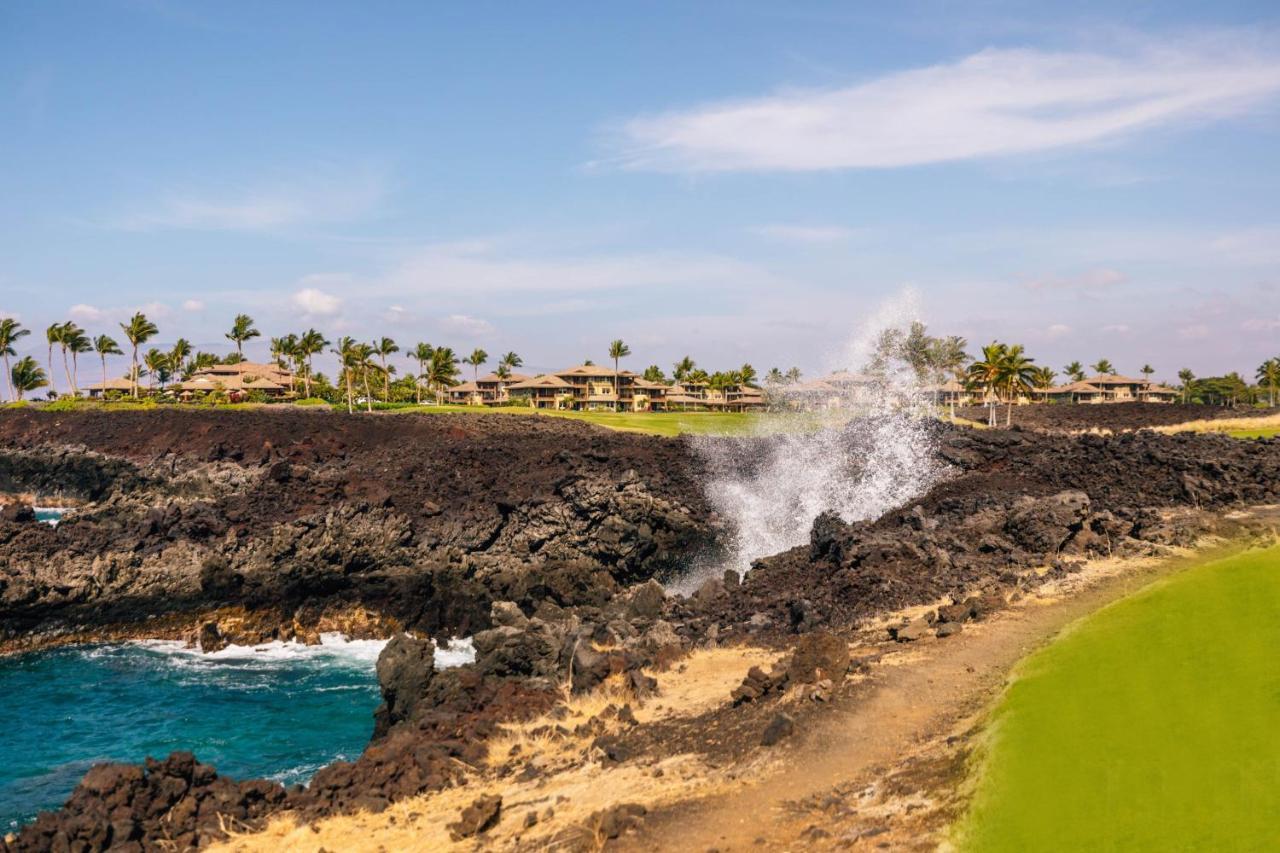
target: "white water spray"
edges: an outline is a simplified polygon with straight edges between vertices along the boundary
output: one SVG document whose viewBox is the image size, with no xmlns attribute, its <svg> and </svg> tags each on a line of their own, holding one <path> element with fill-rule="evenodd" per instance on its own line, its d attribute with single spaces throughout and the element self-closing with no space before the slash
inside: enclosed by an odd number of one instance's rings
<svg viewBox="0 0 1280 853">
<path fill-rule="evenodd" d="M 886 339 L 904 339 L 918 316 L 914 294 L 907 293 L 884 304 L 829 359 L 834 382 L 781 388 L 783 402 L 798 413 L 785 417 L 785 429 L 763 440 L 695 439 L 694 446 L 707 461 L 711 473 L 705 487 L 713 507 L 735 530 L 726 567 L 746 571 L 753 560 L 808 543 L 813 520 L 829 509 L 848 522 L 875 518 L 923 493 L 940 477 L 942 468 L 935 459 L 928 419 L 933 409 L 911 366 L 898 357 L 886 357 Z M 694 572 L 675 591 L 690 591 L 708 575 Z M 770 418 L 763 427 L 775 433 L 778 419 Z"/>
</svg>

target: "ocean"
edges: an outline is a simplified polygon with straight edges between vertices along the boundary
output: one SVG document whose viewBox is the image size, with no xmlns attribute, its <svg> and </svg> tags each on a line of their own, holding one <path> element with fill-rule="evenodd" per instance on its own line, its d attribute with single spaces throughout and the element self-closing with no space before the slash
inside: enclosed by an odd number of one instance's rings
<svg viewBox="0 0 1280 853">
<path fill-rule="evenodd" d="M 177 748 L 193 751 L 199 761 L 215 765 L 220 773 L 238 778 L 266 777 L 288 784 L 307 781 L 316 770 L 334 760 L 356 758 L 368 741 L 380 696 L 374 669 L 384 641 L 348 641 L 337 635 L 325 635 L 319 647 L 277 642 L 255 647 L 235 646 L 207 655 L 175 641 L 149 641 L 61 648 L 0 659 L 0 791 L 0 830 L 6 831 L 63 802 L 91 765 L 107 760 L 139 763 L 147 756 L 162 758 Z M 474 657 L 466 641 L 437 652 L 438 666 L 458 665 Z"/>
</svg>

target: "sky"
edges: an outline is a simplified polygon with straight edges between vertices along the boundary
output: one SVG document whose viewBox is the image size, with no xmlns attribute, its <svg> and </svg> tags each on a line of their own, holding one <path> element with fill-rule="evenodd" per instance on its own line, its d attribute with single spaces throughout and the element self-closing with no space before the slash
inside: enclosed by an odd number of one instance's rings
<svg viewBox="0 0 1280 853">
<path fill-rule="evenodd" d="M 21 349 L 42 356 L 44 327 L 70 318 L 96 335 L 141 309 L 160 326 L 159 347 L 180 337 L 222 353 L 233 315 L 248 311 L 265 336 L 246 351 L 265 358 L 265 338 L 315 327 L 328 334 L 521 354 L 528 373 L 606 358 L 611 339 L 627 341 L 634 370 L 690 355 L 707 370 L 798 365 L 809 375 L 838 367 L 851 334 L 905 295 L 934 334 L 1022 343 L 1040 365 L 1107 358 L 1123 373 L 1151 363 L 1158 378 L 1253 370 L 1280 349 L 1280 4 L 1233 2 L 917 2 L 371 3 L 10 0 L 0 5 L 0 312 L 36 330 Z"/>
</svg>

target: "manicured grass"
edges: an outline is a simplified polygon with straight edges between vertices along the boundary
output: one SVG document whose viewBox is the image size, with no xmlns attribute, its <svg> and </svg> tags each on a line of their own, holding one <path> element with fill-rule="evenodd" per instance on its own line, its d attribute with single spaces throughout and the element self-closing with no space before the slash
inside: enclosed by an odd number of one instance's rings
<svg viewBox="0 0 1280 853">
<path fill-rule="evenodd" d="M 575 412 L 531 409 L 527 407 L 506 407 L 486 408 L 445 404 L 396 409 L 396 413 L 421 413 L 444 414 L 457 412 L 506 414 L 573 419 L 612 429 L 668 436 L 696 434 L 734 435 L 752 433 L 758 428 L 781 423 L 785 418 L 764 414 L 712 412 L 621 412 L 591 411 Z"/>
<path fill-rule="evenodd" d="M 1280 427 L 1271 427 L 1262 429 L 1236 429 L 1224 431 L 1226 434 L 1234 438 L 1245 439 L 1272 438 L 1280 434 Z"/>
<path fill-rule="evenodd" d="M 1280 547 L 1203 564 L 1155 585 L 1084 620 L 1050 646 L 1026 660 L 995 713 L 970 812 L 956 829 L 957 847 L 974 851 L 1244 851 L 1280 849 L 1280 634 Z"/>
</svg>

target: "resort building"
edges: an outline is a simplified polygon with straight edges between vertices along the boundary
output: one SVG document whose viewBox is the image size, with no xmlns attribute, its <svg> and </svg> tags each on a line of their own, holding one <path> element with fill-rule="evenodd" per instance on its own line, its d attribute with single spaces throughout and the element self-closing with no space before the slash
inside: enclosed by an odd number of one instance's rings
<svg viewBox="0 0 1280 853">
<path fill-rule="evenodd" d="M 953 378 L 943 383 L 923 386 L 920 390 L 921 396 L 937 405 L 954 406 L 970 405 L 980 401 L 980 395 L 970 390 L 957 380 Z"/>
<path fill-rule="evenodd" d="M 721 389 L 710 389 L 703 384 L 686 382 L 671 385 L 647 380 L 634 372 L 592 365 L 581 365 L 511 384 L 506 390 L 511 402 L 523 402 L 535 408 L 582 411 L 600 410 L 633 412 L 678 410 L 704 410 L 741 411 L 764 408 L 765 402 L 762 391 L 748 386 L 731 386 Z"/>
<path fill-rule="evenodd" d="M 1038 400 L 1053 402 L 1093 404 L 1119 402 L 1173 402 L 1178 399 L 1179 391 L 1144 379 L 1140 379 L 1113 374 L 1099 374 L 1082 380 L 1059 386 L 1034 390 L 1033 395 Z"/>
<path fill-rule="evenodd" d="M 447 398 L 450 403 L 465 405 L 503 405 L 510 401 L 508 390 L 511 385 L 527 381 L 532 377 L 522 374 L 512 373 L 505 377 L 500 377 L 495 373 L 490 373 L 475 380 L 464 382 L 447 390 Z"/>
<path fill-rule="evenodd" d="M 104 382 L 98 382 L 87 386 L 82 389 L 89 398 L 103 398 L 107 393 L 132 394 L 133 385 L 128 376 L 108 379 Z M 147 389 L 144 383 L 140 383 L 139 388 L 140 393 L 145 393 Z"/>
<path fill-rule="evenodd" d="M 247 397 L 250 393 L 257 392 L 273 399 L 293 395 L 294 376 L 291 372 L 274 364 L 266 364 L 243 361 L 235 364 L 218 364 L 198 370 L 187 380 L 173 386 L 181 398 L 189 399 L 199 394 L 214 392 L 225 392 L 233 401 Z"/>
</svg>

